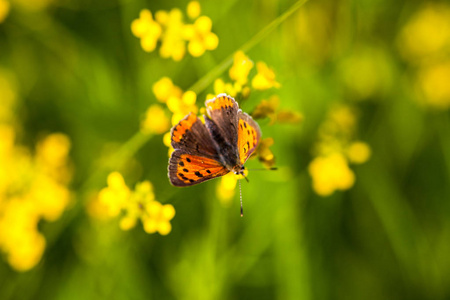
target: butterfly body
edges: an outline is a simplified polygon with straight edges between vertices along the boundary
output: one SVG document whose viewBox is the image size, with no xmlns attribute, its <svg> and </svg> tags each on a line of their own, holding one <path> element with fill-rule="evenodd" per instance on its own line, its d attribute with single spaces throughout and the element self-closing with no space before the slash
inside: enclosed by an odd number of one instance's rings
<svg viewBox="0 0 450 300">
<path fill-rule="evenodd" d="M 181 187 L 194 185 L 232 172 L 236 174 L 243 174 L 245 169 L 244 164 L 257 147 L 261 136 L 261 132 L 257 123 L 247 114 L 240 110 L 236 101 L 223 93 L 205 103 L 208 115 L 204 116 L 205 124 L 194 114 L 190 113 L 171 129 L 171 142 L 174 149 L 169 161 L 168 176 L 172 185 Z"/>
</svg>

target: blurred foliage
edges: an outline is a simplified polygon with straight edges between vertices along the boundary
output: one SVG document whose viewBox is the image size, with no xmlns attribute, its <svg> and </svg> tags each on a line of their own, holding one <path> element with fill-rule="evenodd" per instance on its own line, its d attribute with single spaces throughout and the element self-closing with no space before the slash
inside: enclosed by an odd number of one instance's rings
<svg viewBox="0 0 450 300">
<path fill-rule="evenodd" d="M 67 0 L 0 0 L 0 253 L 0 299 L 450 299 L 450 3 L 443 1 L 336 0 L 220 1 Z M 278 171 L 248 171 L 249 184 L 241 180 L 245 217 L 240 218 L 237 178 L 233 175 L 181 190 L 170 185 L 167 176 L 169 129 L 191 111 L 204 114 L 204 101 L 223 91 L 237 98 L 243 110 L 254 115 L 264 134 L 257 157 L 245 163 L 249 169 L 276 166 Z"/>
</svg>

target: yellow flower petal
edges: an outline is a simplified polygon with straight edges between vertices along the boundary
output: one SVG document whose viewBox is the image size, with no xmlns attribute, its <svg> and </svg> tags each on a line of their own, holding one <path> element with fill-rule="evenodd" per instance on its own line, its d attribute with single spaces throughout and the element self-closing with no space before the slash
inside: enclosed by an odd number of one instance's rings
<svg viewBox="0 0 450 300">
<path fill-rule="evenodd" d="M 165 146 L 170 147 L 171 145 L 171 133 L 170 131 L 168 132 L 165 134 L 164 134 L 163 138 L 163 142 Z"/>
<path fill-rule="evenodd" d="M 131 229 L 131 228 L 135 227 L 137 219 L 130 216 L 124 216 L 120 221 L 119 226 L 122 230 L 126 231 Z"/>
<path fill-rule="evenodd" d="M 202 16 L 198 18 L 194 23 L 195 28 L 201 33 L 207 33 L 211 31 L 212 26 L 212 22 L 210 18 L 206 16 Z"/>
<path fill-rule="evenodd" d="M 167 131 L 170 127 L 170 123 L 169 119 L 166 115 L 164 109 L 159 105 L 155 104 L 150 106 L 146 112 L 146 117 L 141 123 L 141 129 L 144 133 L 151 134 L 161 134 Z"/>
<path fill-rule="evenodd" d="M 368 144 L 361 142 L 357 141 L 359 142 L 353 142 L 349 147 L 347 151 L 347 154 L 350 161 L 354 163 L 360 164 L 365 162 L 370 158 L 371 154 L 371 150 Z"/>
<path fill-rule="evenodd" d="M 348 166 L 348 164 L 344 156 L 340 153 L 335 153 L 325 157 L 316 157 L 310 164 L 308 168 L 310 174 L 313 180 L 313 188 L 318 195 L 325 196 L 329 196 L 336 190 L 345 190 L 350 188 L 354 185 L 355 178 L 354 174 Z"/>
<path fill-rule="evenodd" d="M 188 45 L 188 50 L 190 54 L 194 57 L 199 57 L 204 54 L 205 50 L 206 50 L 203 44 L 198 39 L 194 39 L 190 41 Z"/>
<path fill-rule="evenodd" d="M 161 216 L 163 219 L 168 221 L 172 219 L 175 215 L 175 210 L 173 206 L 169 204 L 167 204 L 162 207 Z"/>
<path fill-rule="evenodd" d="M 197 1 L 192 1 L 188 3 L 187 10 L 187 14 L 190 19 L 195 19 L 200 15 L 201 11 L 201 7 L 199 2 Z"/>
<path fill-rule="evenodd" d="M 174 94 L 174 91 L 175 87 L 171 79 L 167 77 L 162 77 L 159 81 L 155 82 L 152 87 L 152 90 L 156 98 L 161 102 L 166 102 L 169 97 Z"/>
<path fill-rule="evenodd" d="M 170 233 L 172 228 L 170 222 L 159 222 L 157 226 L 157 231 L 162 235 L 166 235 Z"/>
<path fill-rule="evenodd" d="M 215 34 L 211 32 L 207 34 L 206 34 L 204 38 L 204 45 L 207 50 L 212 50 L 216 49 L 219 43 L 219 40 L 216 34 Z"/>
<path fill-rule="evenodd" d="M 196 93 L 192 91 L 187 91 L 183 94 L 182 101 L 183 101 L 185 105 L 192 106 L 190 105 L 195 105 L 197 97 Z"/>
</svg>

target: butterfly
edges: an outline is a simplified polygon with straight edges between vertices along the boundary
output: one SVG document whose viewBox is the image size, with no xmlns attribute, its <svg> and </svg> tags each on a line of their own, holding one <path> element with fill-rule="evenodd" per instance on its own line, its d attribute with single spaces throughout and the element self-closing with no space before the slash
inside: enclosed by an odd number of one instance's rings
<svg viewBox="0 0 450 300">
<path fill-rule="evenodd" d="M 230 172 L 243 175 L 245 169 L 244 164 L 258 146 L 261 135 L 261 131 L 257 123 L 246 113 L 240 109 L 235 99 L 225 94 L 219 94 L 214 98 L 205 102 L 207 114 L 204 118 L 204 124 L 194 113 L 190 113 L 171 129 L 171 144 L 174 149 L 169 160 L 168 176 L 172 185 L 180 187 L 191 186 L 226 174 Z"/>
</svg>

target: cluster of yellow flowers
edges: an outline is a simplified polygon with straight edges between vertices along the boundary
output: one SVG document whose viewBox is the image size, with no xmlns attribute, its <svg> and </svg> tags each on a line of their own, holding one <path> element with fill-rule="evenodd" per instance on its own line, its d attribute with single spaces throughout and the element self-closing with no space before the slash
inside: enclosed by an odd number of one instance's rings
<svg viewBox="0 0 450 300">
<path fill-rule="evenodd" d="M 45 249 L 46 241 L 44 237 L 38 230 L 38 224 L 41 220 L 54 221 L 59 218 L 70 202 L 71 194 L 68 188 L 72 172 L 68 159 L 68 155 L 70 148 L 70 141 L 67 136 L 59 133 L 51 134 L 42 139 L 37 145 L 34 154 L 27 148 L 16 143 L 16 130 L 12 124 L 16 123 L 14 117 L 14 109 L 16 102 L 16 90 L 10 75 L 0 72 L 0 98 L 3 102 L 0 111 L 0 251 L 4 253 L 7 261 L 13 268 L 19 271 L 29 270 L 39 262 Z"/>
<path fill-rule="evenodd" d="M 400 52 L 407 62 L 413 66 L 416 70 L 414 77 L 416 89 L 422 102 L 428 106 L 439 109 L 448 109 L 450 106 L 450 86 L 447 79 L 450 78 L 450 6 L 446 4 L 429 3 L 425 5 L 411 17 L 402 29 L 398 37 L 398 44 Z"/>
<path fill-rule="evenodd" d="M 319 129 L 319 135 L 315 150 L 315 157 L 311 162 L 308 169 L 313 181 L 312 184 L 314 191 L 319 195 L 324 196 L 328 196 L 337 190 L 346 190 L 351 188 L 355 181 L 355 176 L 353 172 L 349 167 L 349 163 L 360 164 L 365 162 L 370 158 L 371 150 L 369 146 L 365 143 L 354 139 L 357 123 L 356 114 L 349 106 L 339 106 L 332 109 L 327 118 L 321 125 Z"/>
<path fill-rule="evenodd" d="M 237 51 L 234 55 L 233 60 L 233 64 L 229 70 L 228 75 L 232 82 L 225 82 L 220 78 L 215 80 L 213 89 L 215 94 L 208 94 L 206 99 L 212 99 L 216 94 L 225 93 L 233 97 L 239 96 L 244 99 L 248 97 L 250 93 L 249 76 L 250 72 L 254 66 L 253 62 L 243 51 Z M 251 81 L 251 87 L 256 90 L 266 90 L 272 88 L 279 88 L 280 84 L 275 79 L 275 74 L 273 70 L 267 66 L 267 64 L 263 62 L 257 62 L 256 66 L 257 72 L 253 77 Z"/>
<path fill-rule="evenodd" d="M 212 22 L 210 18 L 206 16 L 200 16 L 201 12 L 201 8 L 198 1 L 190 1 L 187 7 L 187 14 L 194 24 L 186 24 L 183 20 L 183 14 L 180 9 L 175 8 L 169 11 L 158 10 L 153 16 L 150 10 L 144 8 L 140 13 L 139 18 L 133 21 L 131 25 L 132 34 L 140 38 L 141 46 L 145 52 L 151 52 L 155 50 L 159 40 L 161 44 L 159 50 L 160 56 L 164 58 L 171 58 L 175 61 L 179 61 L 185 56 L 187 43 L 187 51 L 194 57 L 198 57 L 204 54 L 206 50 L 213 50 L 217 48 L 219 41 L 217 35 L 211 32 L 212 26 Z"/>
<path fill-rule="evenodd" d="M 183 92 L 181 88 L 175 85 L 170 78 L 164 77 L 154 83 L 152 88 L 155 96 L 158 101 L 165 104 L 172 115 L 170 123 L 163 107 L 157 104 L 152 105 L 147 112 L 145 120 L 141 124 L 141 129 L 149 133 L 150 126 L 153 126 L 151 132 L 159 134 L 166 132 L 164 135 L 163 140 L 164 144 L 169 148 L 169 156 L 173 149 L 171 148 L 170 133 L 170 124 L 175 125 L 190 112 L 197 113 L 199 110 L 196 104 L 197 96 L 195 92 L 191 91 Z M 159 130 L 155 130 L 156 127 Z"/>
<path fill-rule="evenodd" d="M 136 184 L 134 191 L 131 191 L 126 184 L 122 176 L 119 172 L 113 172 L 108 175 L 107 182 L 108 186 L 102 189 L 99 193 L 97 198 L 92 202 L 88 208 L 89 213 L 94 217 L 101 219 L 107 219 L 116 217 L 121 215 L 120 226 L 121 230 L 128 230 L 136 226 L 138 218 L 142 222 L 144 230 L 149 234 L 158 232 L 162 235 L 168 235 L 172 229 L 170 221 L 175 215 L 175 210 L 173 206 L 169 204 L 164 205 L 155 200 L 152 184 L 148 181 L 144 181 Z"/>
</svg>

